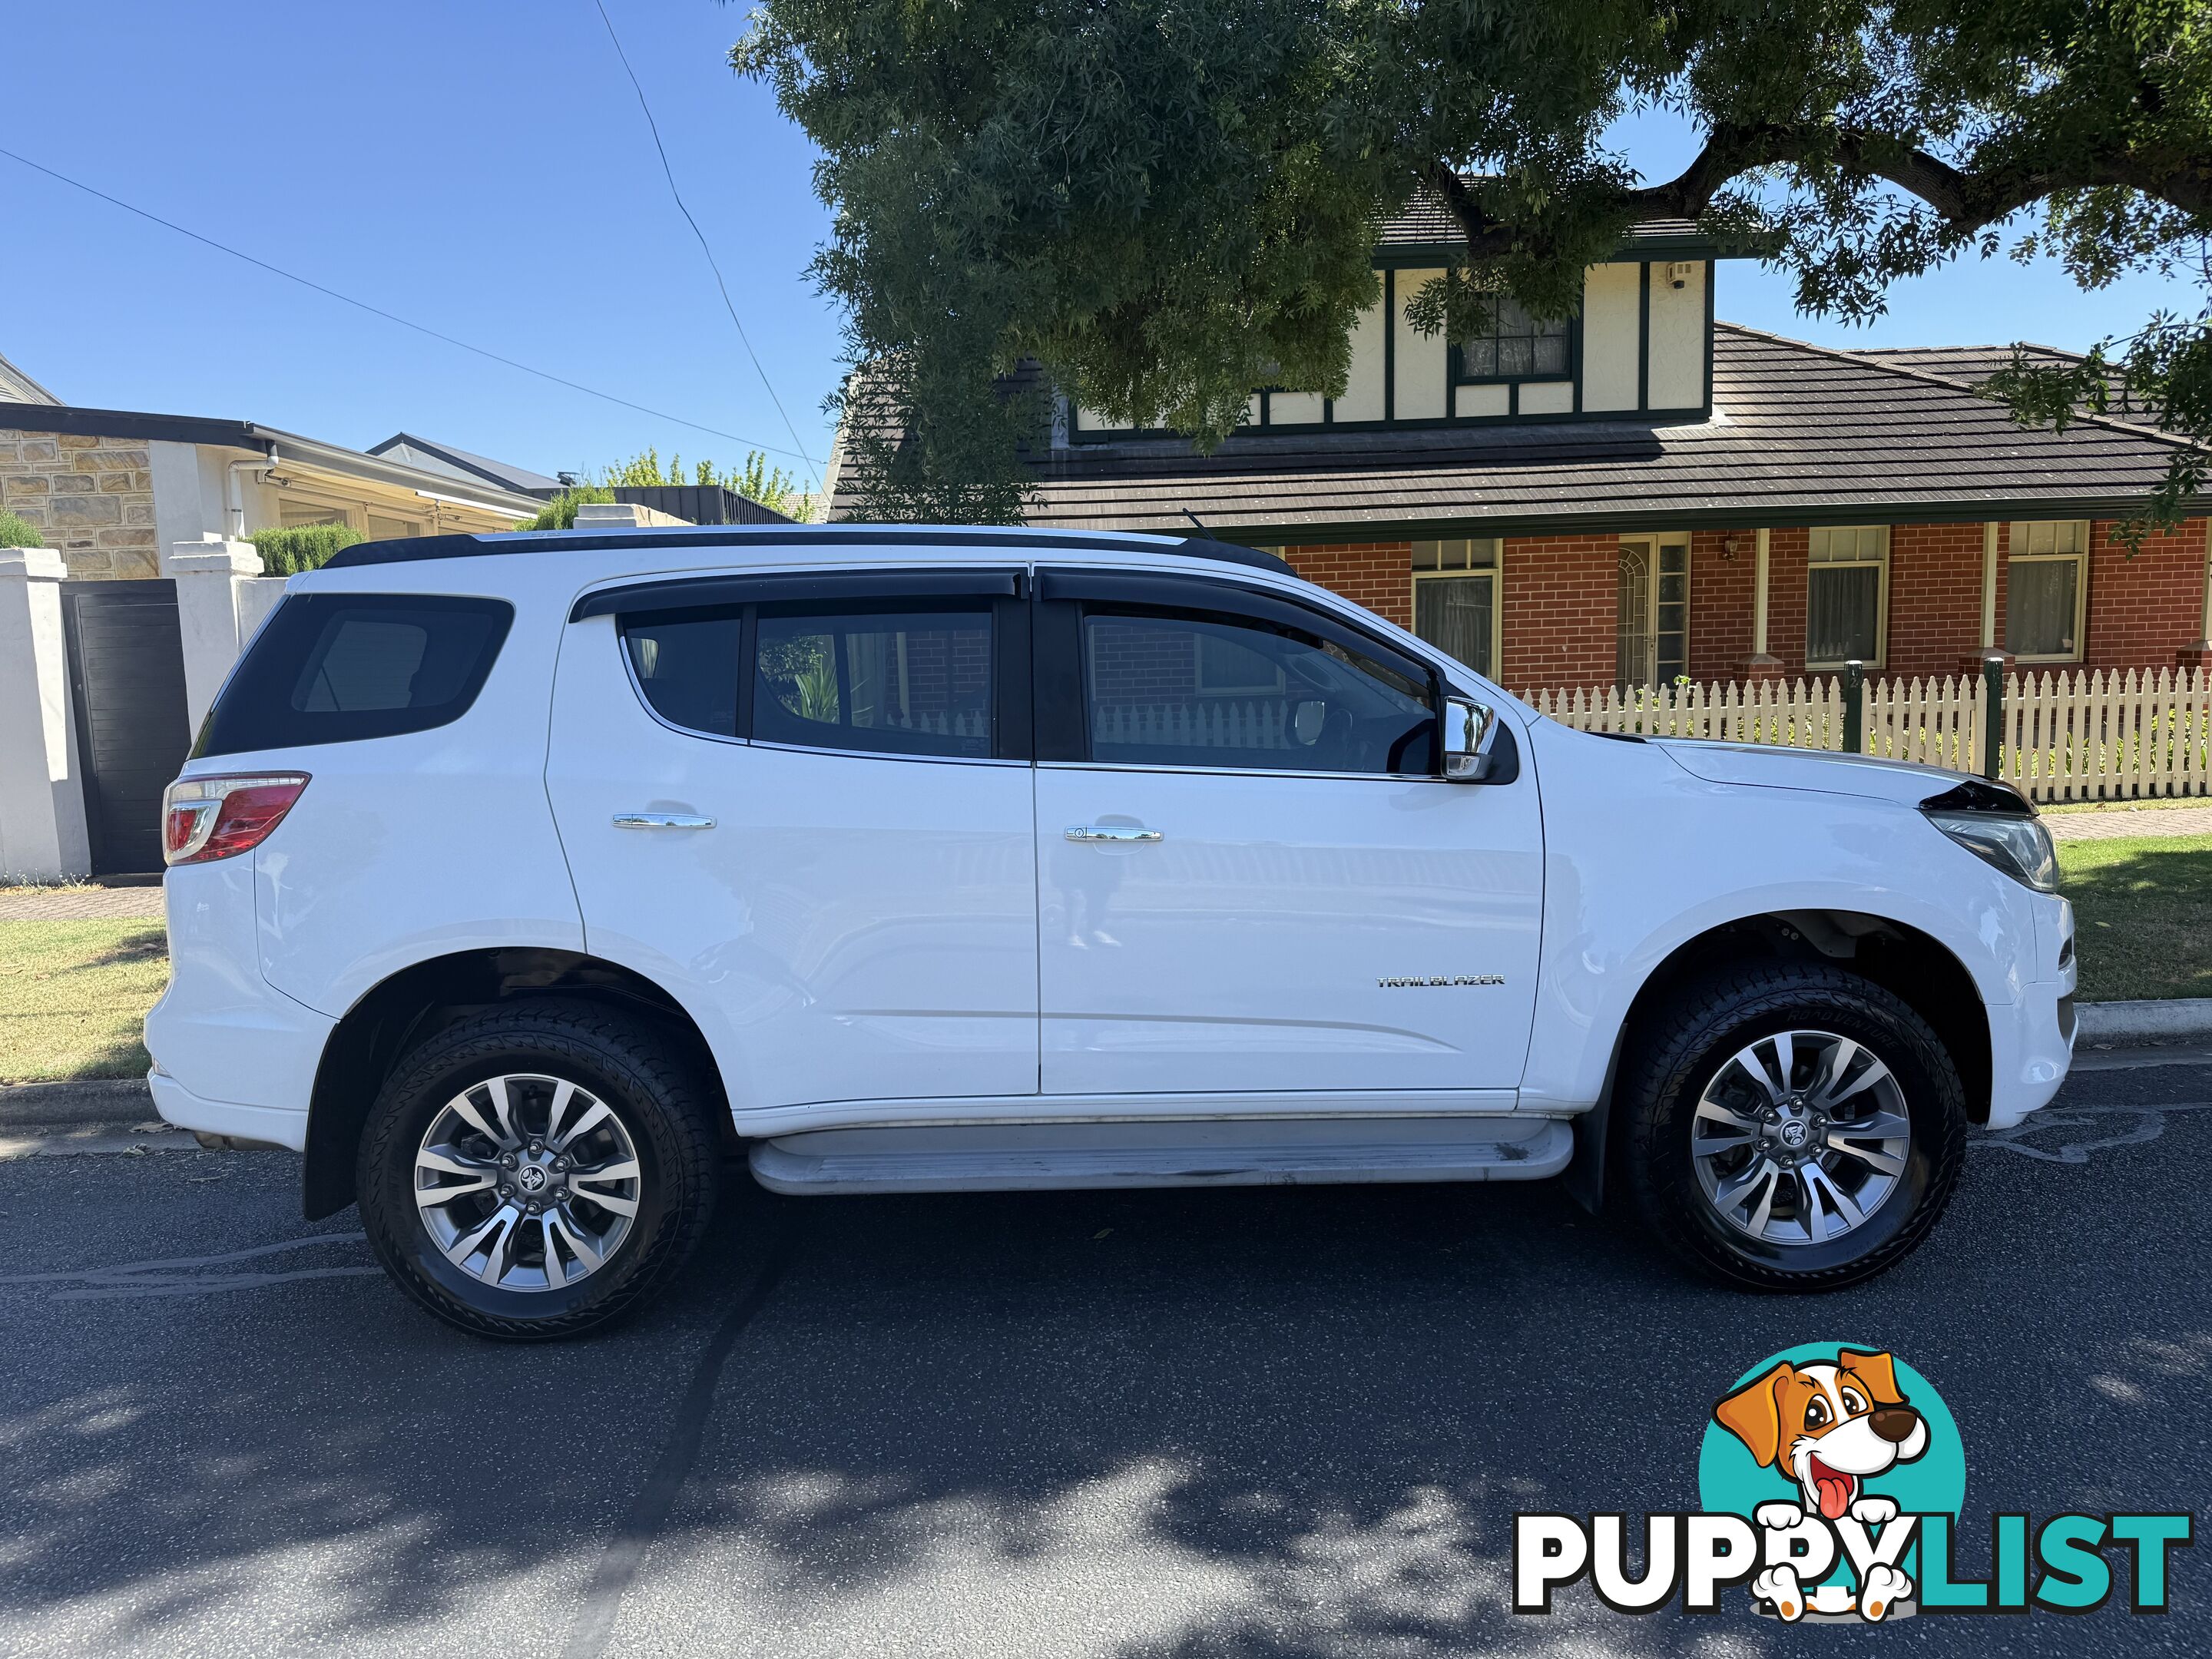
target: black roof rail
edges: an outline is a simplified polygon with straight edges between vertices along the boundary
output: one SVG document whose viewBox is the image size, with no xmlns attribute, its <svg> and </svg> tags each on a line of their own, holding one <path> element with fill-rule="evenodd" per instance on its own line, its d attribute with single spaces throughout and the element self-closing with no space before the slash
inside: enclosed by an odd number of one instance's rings
<svg viewBox="0 0 2212 1659">
<path fill-rule="evenodd" d="M 323 568 L 343 568 L 435 559 L 562 550 L 603 551 L 657 547 L 738 547 L 758 544 L 829 547 L 943 546 L 968 532 L 960 527 L 933 528 L 776 526 L 672 527 L 605 532 L 560 531 L 447 535 L 358 543 L 341 550 Z M 1231 563 L 1283 574 L 1296 574 L 1291 564 L 1277 556 L 1218 539 L 1121 537 L 1104 532 L 1030 531 L 976 527 L 973 532 L 977 550 L 1018 550 L 1027 552 L 1099 550 L 1170 554 Z"/>
</svg>

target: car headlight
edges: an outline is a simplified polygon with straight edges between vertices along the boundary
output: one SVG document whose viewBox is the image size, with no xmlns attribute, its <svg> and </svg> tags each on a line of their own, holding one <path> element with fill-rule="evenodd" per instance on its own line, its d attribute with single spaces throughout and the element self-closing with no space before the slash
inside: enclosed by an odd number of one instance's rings
<svg viewBox="0 0 2212 1659">
<path fill-rule="evenodd" d="M 2059 886 L 2054 842 L 2045 825 L 2035 816 L 1970 811 L 1927 811 L 1928 820 L 1954 841 L 2006 874 L 2040 892 L 2055 893 Z"/>
</svg>

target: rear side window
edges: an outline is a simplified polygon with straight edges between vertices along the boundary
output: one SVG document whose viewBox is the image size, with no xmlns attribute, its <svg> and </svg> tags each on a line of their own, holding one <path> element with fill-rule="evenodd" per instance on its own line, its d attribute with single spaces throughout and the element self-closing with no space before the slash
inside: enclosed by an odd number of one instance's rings
<svg viewBox="0 0 2212 1659">
<path fill-rule="evenodd" d="M 623 617 L 623 642 L 639 686 L 652 708 L 670 725 L 727 738 L 738 736 L 738 701 L 743 623 L 742 609 L 734 607 L 721 611 L 696 611 Z"/>
<path fill-rule="evenodd" d="M 763 614 L 758 617 L 751 735 L 765 741 L 895 754 L 981 758 L 993 754 L 993 618 L 988 610 L 914 611 L 892 605 L 884 609 L 812 614 Z"/>
<path fill-rule="evenodd" d="M 502 600 L 422 595 L 296 594 L 285 597 L 237 665 L 207 719 L 192 754 L 204 757 L 385 737 L 434 728 L 459 718 L 477 698 L 512 622 L 513 607 Z"/>
</svg>

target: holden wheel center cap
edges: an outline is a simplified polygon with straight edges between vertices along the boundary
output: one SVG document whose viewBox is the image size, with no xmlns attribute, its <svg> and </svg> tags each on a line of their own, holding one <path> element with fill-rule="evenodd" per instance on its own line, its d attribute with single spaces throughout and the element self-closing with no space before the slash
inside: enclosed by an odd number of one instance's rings
<svg viewBox="0 0 2212 1659">
<path fill-rule="evenodd" d="M 532 1164 L 523 1168 L 518 1176 L 518 1184 L 524 1193 L 535 1195 L 546 1188 L 549 1178 L 545 1169 Z"/>
</svg>

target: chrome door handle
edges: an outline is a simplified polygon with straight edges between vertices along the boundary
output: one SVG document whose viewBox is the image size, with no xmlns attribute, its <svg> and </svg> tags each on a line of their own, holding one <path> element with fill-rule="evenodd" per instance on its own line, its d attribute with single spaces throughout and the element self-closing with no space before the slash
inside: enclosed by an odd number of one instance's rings
<svg viewBox="0 0 2212 1659">
<path fill-rule="evenodd" d="M 1066 840 L 1078 842 L 1144 843 L 1157 842 L 1162 840 L 1162 832 L 1157 830 L 1117 825 L 1068 826 L 1063 833 Z"/>
<path fill-rule="evenodd" d="M 713 829 L 715 822 L 713 818 L 696 815 L 656 812 L 632 812 L 615 815 L 612 819 L 614 828 L 657 830 L 664 829 L 690 830 Z"/>
</svg>

